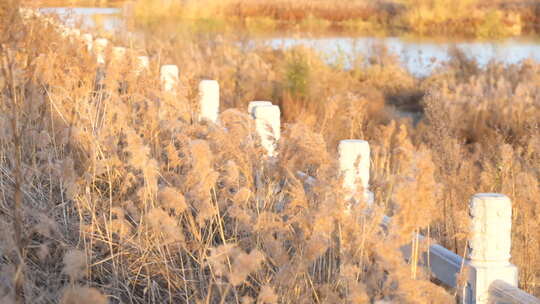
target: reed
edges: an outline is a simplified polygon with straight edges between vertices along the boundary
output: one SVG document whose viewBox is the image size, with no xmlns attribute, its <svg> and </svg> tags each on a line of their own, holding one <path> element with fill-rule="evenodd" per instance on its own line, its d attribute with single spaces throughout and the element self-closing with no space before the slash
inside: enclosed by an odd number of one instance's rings
<svg viewBox="0 0 540 304">
<path fill-rule="evenodd" d="M 459 57 L 428 78 L 418 79 L 403 70 L 393 56 L 380 51 L 376 58 L 347 71 L 328 65 L 310 49 L 275 51 L 257 45 L 247 48 L 228 36 L 187 36 L 166 39 L 167 35 L 148 38 L 145 48 L 127 48 L 124 65 L 113 64 L 111 45 L 104 50 L 104 66 L 81 40 L 69 39 L 38 18 L 20 19 L 15 3 L 1 18 L 0 131 L 0 253 L 0 299 L 2 303 L 105 303 L 109 302 L 144 303 L 323 303 L 338 302 L 454 303 L 453 294 L 431 282 L 426 273 L 405 263 L 399 248 L 416 232 L 422 232 L 463 256 L 470 221 L 466 203 L 475 192 L 504 192 L 513 202 L 512 262 L 519 267 L 522 288 L 538 296 L 539 253 L 540 107 L 537 101 L 540 66 L 533 61 L 507 67 L 494 63 L 483 70 Z M 349 138 L 363 138 L 370 142 L 372 159 L 370 189 L 376 195 L 369 216 L 363 203 L 349 207 L 338 162 L 338 141 Z M 270 160 L 256 133 L 257 125 L 245 109 L 250 100 L 271 100 L 282 108 L 282 133 Z M 202 79 L 218 79 L 220 96 L 219 124 L 198 119 L 200 96 L 197 88 Z M 395 114 L 395 96 L 408 96 L 413 89 L 422 91 L 412 102 L 424 113 L 418 125 Z M 180 68 L 173 85 L 164 89 L 159 74 L 160 66 L 173 64 Z M 386 231 L 379 226 L 384 213 L 393 215 L 399 223 Z M 296 175 L 301 170 L 319 182 L 309 185 Z M 149 66 L 141 73 L 138 56 L 149 56 Z M 118 46 L 123 37 L 112 37 L 111 43 Z M 427 248 L 418 241 L 415 246 L 419 253 Z"/>
</svg>

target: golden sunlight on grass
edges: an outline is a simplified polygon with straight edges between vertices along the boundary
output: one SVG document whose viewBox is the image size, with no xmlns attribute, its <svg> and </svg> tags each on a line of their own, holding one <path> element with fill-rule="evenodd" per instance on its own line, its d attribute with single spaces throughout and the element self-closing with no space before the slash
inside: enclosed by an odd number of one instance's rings
<svg viewBox="0 0 540 304">
<path fill-rule="evenodd" d="M 519 267 L 520 288 L 539 297 L 540 293 L 540 184 L 540 64 L 530 61 L 508 66 L 492 62 L 484 70 L 457 52 L 450 62 L 423 79 L 410 74 L 393 55 L 381 51 L 365 62 L 358 59 L 348 71 L 328 64 L 312 49 L 299 47 L 279 51 L 256 43 L 247 47 L 229 36 L 207 35 L 146 36 L 126 50 L 123 63 L 113 60 L 116 52 L 109 46 L 104 48 L 105 64 L 98 65 L 95 54 L 80 41 L 62 34 L 39 18 L 21 19 L 16 0 L 0 8 L 0 303 L 445 303 L 455 303 L 456 290 L 447 290 L 433 282 L 428 273 L 405 262 L 400 247 L 410 242 L 414 232 L 420 232 L 462 256 L 467 249 L 469 229 L 468 199 L 476 192 L 506 193 L 513 201 L 512 262 Z M 353 138 L 365 139 L 371 144 L 371 188 L 376 198 L 368 213 L 364 201 L 350 207 L 344 193 L 337 155 L 338 141 Z M 275 158 L 269 159 L 260 143 L 254 121 L 245 109 L 251 100 L 271 100 L 281 107 L 283 124 Z M 313 12 L 339 8 L 348 17 L 344 4 L 331 6 L 325 1 L 280 1 L 278 7 L 250 8 L 255 1 L 210 1 L 213 11 L 227 14 L 232 7 L 246 16 L 260 13 L 285 19 L 281 4 L 294 20 L 304 4 Z M 198 82 L 203 79 L 219 80 L 221 104 L 218 124 L 198 120 Z M 181 68 L 178 83 L 163 91 L 159 74 L 160 65 L 175 64 Z M 201 17 L 203 1 L 166 14 Z M 414 110 L 421 117 L 417 123 L 403 117 L 402 112 Z M 385 229 L 380 224 L 386 213 L 397 223 Z M 407 20 L 426 15 L 421 6 L 416 6 Z M 149 68 L 140 68 L 140 55 L 149 56 Z M 296 172 L 311 176 L 317 182 L 309 183 Z M 126 37 L 113 37 L 116 46 Z M 366 5 L 364 1 L 351 1 L 351 5 Z M 427 247 L 422 242 L 417 250 L 424 252 Z M 140 1 L 153 10 L 152 2 Z M 478 4 L 465 0 L 464 7 Z"/>
</svg>

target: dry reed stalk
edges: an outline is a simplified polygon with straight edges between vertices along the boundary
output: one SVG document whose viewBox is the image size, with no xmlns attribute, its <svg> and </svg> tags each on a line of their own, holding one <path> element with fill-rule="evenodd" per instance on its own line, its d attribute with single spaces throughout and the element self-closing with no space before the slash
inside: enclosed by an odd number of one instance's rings
<svg viewBox="0 0 540 304">
<path fill-rule="evenodd" d="M 507 192 L 518 205 L 514 221 L 514 262 L 524 269 L 521 279 L 523 286 L 533 292 L 537 271 L 533 258 L 537 253 L 537 187 L 540 139 L 536 134 L 539 114 L 534 87 L 540 68 L 535 62 L 506 68 L 495 64 L 484 71 L 468 67 L 466 62 L 452 63 L 445 72 L 420 81 L 401 69 L 392 56 L 382 54 L 364 67 L 349 71 L 335 70 L 309 50 L 273 51 L 257 46 L 247 51 L 225 36 L 219 44 L 203 39 L 160 40 L 148 44 L 147 54 L 153 59 L 150 71 L 139 76 L 124 72 L 136 63 L 129 60 L 125 67 L 110 66 L 101 86 L 94 86 L 96 64 L 83 45 L 76 45 L 37 22 L 31 24 L 34 35 L 23 35 L 14 62 L 25 62 L 25 49 L 32 49 L 28 65 L 22 65 L 30 76 L 24 94 L 20 94 L 18 124 L 32 126 L 21 133 L 21 172 L 25 202 L 20 214 L 29 229 L 24 285 L 27 299 L 41 299 L 45 302 L 71 301 L 80 287 L 101 301 L 104 295 L 136 303 L 265 301 L 269 302 L 391 301 L 403 303 L 451 303 L 450 296 L 431 283 L 415 262 L 407 266 L 398 249 L 416 233 L 428 230 L 434 238 L 462 254 L 467 224 L 463 197 L 482 190 Z M 361 204 L 347 215 L 336 158 L 337 141 L 353 135 L 373 141 L 371 186 L 376 198 L 371 216 L 367 217 Z M 276 162 L 265 162 L 252 119 L 245 112 L 247 101 L 271 98 L 278 104 L 290 103 Z M 197 85 L 204 78 L 221 79 L 221 126 L 196 121 Z M 413 88 L 430 91 L 422 101 L 426 115 L 417 127 L 394 116 L 387 106 L 385 96 L 407 96 Z M 0 140 L 3 155 L 0 185 L 3 193 L 12 194 L 16 161 L 9 118 L 0 112 Z M 162 91 L 154 57 L 163 62 L 179 63 L 183 71 L 175 98 L 168 98 Z M 378 225 L 384 212 L 394 215 L 398 224 L 385 234 Z M 305 117 L 294 117 L 295 102 L 306 102 Z M 12 253 L 2 264 L 2 269 L 16 269 Z M 1 109 L 9 109 L 12 101 L 3 89 Z M 413 256 L 419 257 L 425 246 L 416 240 Z M 298 170 L 314 178 L 314 183 L 298 177 Z M 11 220 L 0 213 L 0 224 Z M 307 61 L 298 60 L 298 53 L 307 55 Z M 24 75 L 14 72 L 15 84 Z M 119 75 L 126 76 L 120 89 Z M 60 47 L 50 51 L 51 43 Z"/>
</svg>

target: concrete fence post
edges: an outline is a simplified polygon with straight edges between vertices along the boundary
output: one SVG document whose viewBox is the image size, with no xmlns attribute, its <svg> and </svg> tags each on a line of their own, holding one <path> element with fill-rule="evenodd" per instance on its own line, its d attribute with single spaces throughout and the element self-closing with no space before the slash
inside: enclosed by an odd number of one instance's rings
<svg viewBox="0 0 540 304">
<path fill-rule="evenodd" d="M 214 80 L 202 80 L 199 84 L 199 104 L 200 108 L 199 121 L 206 120 L 216 123 L 218 120 L 220 101 L 220 90 L 219 83 Z"/>
<path fill-rule="evenodd" d="M 253 110 L 256 106 L 268 105 L 272 105 L 273 104 L 269 101 L 251 101 L 248 105 L 247 112 L 248 110 L 249 115 L 253 118 L 255 118 Z"/>
<path fill-rule="evenodd" d="M 258 105 L 253 108 L 253 113 L 255 120 L 255 124 L 256 130 L 261 139 L 261 144 L 266 150 L 269 156 L 273 157 L 276 156 L 276 149 L 277 143 L 280 138 L 280 110 L 279 106 L 273 105 Z"/>
<path fill-rule="evenodd" d="M 470 202 L 470 214 L 472 223 L 467 256 L 468 278 L 463 297 L 463 304 L 489 304 L 489 288 L 494 281 L 499 280 L 514 286 L 518 284 L 517 267 L 510 263 L 512 212 L 512 205 L 510 200 L 506 195 L 491 193 L 481 193 L 473 196 Z"/>
<path fill-rule="evenodd" d="M 61 35 L 65 38 L 75 39 L 76 38 L 80 37 L 81 33 L 82 32 L 78 29 L 73 28 L 65 26 L 59 26 L 60 32 L 61 30 Z"/>
<path fill-rule="evenodd" d="M 93 44 L 93 49 L 95 53 L 97 62 L 99 64 L 105 64 L 105 55 L 108 44 L 109 43 L 107 39 L 103 38 L 96 38 Z"/>
<path fill-rule="evenodd" d="M 370 166 L 370 147 L 368 142 L 363 140 L 341 140 L 338 147 L 340 169 L 343 175 L 343 185 L 347 201 L 352 198 L 359 192 L 358 183 L 359 181 L 362 188 L 364 198 L 369 205 L 373 202 L 373 194 L 369 190 Z"/>
<path fill-rule="evenodd" d="M 137 75 L 138 75 L 149 69 L 150 65 L 149 57 L 147 56 L 139 56 L 135 58 L 135 65 L 134 70 L 136 74 Z"/>
<path fill-rule="evenodd" d="M 62 25 L 64 24 L 59 24 L 58 26 L 57 24 L 57 29 L 59 32 L 62 38 L 66 38 L 69 37 L 70 33 L 70 28 L 66 26 Z"/>
<path fill-rule="evenodd" d="M 173 92 L 176 88 L 178 84 L 179 78 L 179 70 L 177 66 L 175 65 L 162 65 L 160 71 L 160 77 L 162 88 L 164 91 L 169 92 Z"/>
<path fill-rule="evenodd" d="M 111 61 L 115 63 L 121 63 L 125 59 L 127 52 L 126 48 L 122 47 L 113 47 L 111 53 Z"/>
<path fill-rule="evenodd" d="M 77 29 L 72 29 L 71 31 L 71 35 L 77 38 L 81 36 L 81 30 Z"/>
<path fill-rule="evenodd" d="M 87 51 L 90 52 L 92 50 L 93 44 L 93 36 L 91 34 L 87 33 L 82 35 L 81 34 L 81 38 L 83 42 L 86 46 L 87 47 Z"/>
</svg>

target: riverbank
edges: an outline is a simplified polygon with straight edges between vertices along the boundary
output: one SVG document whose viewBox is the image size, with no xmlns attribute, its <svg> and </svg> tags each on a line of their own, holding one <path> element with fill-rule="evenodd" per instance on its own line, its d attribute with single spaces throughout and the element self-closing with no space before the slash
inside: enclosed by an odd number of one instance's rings
<svg viewBox="0 0 540 304">
<path fill-rule="evenodd" d="M 176 1 L 148 0 L 131 1 L 117 0 L 43 0 L 39 2 L 29 2 L 29 4 L 44 7 L 76 6 L 83 7 L 133 7 L 136 22 L 142 27 L 150 28 L 167 23 L 190 27 L 194 30 L 223 32 L 244 30 L 251 32 L 265 33 L 278 31 L 343 34 L 349 35 L 404 36 L 410 35 L 418 37 L 452 37 L 489 39 L 528 35 L 538 35 L 540 30 L 540 1 L 505 1 L 491 0 L 487 1 L 471 0 L 446 1 L 442 0 L 400 0 L 378 1 L 355 0 L 336 2 L 328 0 L 303 1 L 281 0 L 266 1 L 254 0 L 198 0 Z"/>
<path fill-rule="evenodd" d="M 472 194 L 479 192 L 505 193 L 513 200 L 512 263 L 518 265 L 521 288 L 539 296 L 540 254 L 539 241 L 540 119 L 540 64 L 531 60 L 509 66 L 493 63 L 483 69 L 457 52 L 447 64 L 428 78 L 417 78 L 402 67 L 396 57 L 378 48 L 366 62 L 358 58 L 351 70 L 327 63 L 315 50 L 301 46 L 280 50 L 218 35 L 185 35 L 178 31 L 161 36 L 146 35 L 142 44 L 134 43 L 125 32 L 111 38 L 107 47 L 102 39 L 86 44 L 82 37 L 33 19 L 23 24 L 15 13 L 0 20 L 0 131 L 0 253 L 0 302 L 10 303 L 25 297 L 31 303 L 321 303 L 455 303 L 454 295 L 432 283 L 429 276 L 404 261 L 399 247 L 410 242 L 413 232 L 422 232 L 456 253 L 467 252 L 470 226 L 467 204 Z M 368 140 L 371 150 L 369 190 L 375 194 L 369 217 L 362 202 L 349 210 L 337 157 L 338 142 L 350 138 Z M 281 108 L 282 129 L 276 156 L 269 162 L 245 106 L 251 100 L 270 100 Z M 202 79 L 219 81 L 219 123 L 199 121 L 199 84 Z M 169 74 L 177 86 L 164 88 L 159 67 L 173 64 L 179 68 L 179 76 Z M 416 124 L 395 112 L 406 108 L 422 115 Z M 380 225 L 383 213 L 393 216 L 392 224 L 385 230 Z M 423 242 L 413 251 L 423 256 L 429 245 Z M 139 56 L 146 56 L 146 68 L 141 69 Z M 317 182 L 296 175 L 303 171 Z"/>
<path fill-rule="evenodd" d="M 200 25 L 215 25 L 216 29 L 236 28 L 244 28 L 262 31 L 277 31 L 341 32 L 368 35 L 400 36 L 404 35 L 427 36 L 453 36 L 483 38 L 496 38 L 538 33 L 540 2 L 534 1 L 523 2 L 514 1 L 509 4 L 498 1 L 461 0 L 455 1 L 436 0 L 371 1 L 357 0 L 336 2 L 328 0 L 304 1 L 279 0 L 273 1 L 245 0 L 229 0 L 221 1 L 211 0 L 176 2 L 172 1 L 166 2 L 154 0 L 141 0 L 136 2 L 135 14 L 137 22 L 150 27 L 167 21 L 182 22 L 188 21 Z"/>
</svg>

